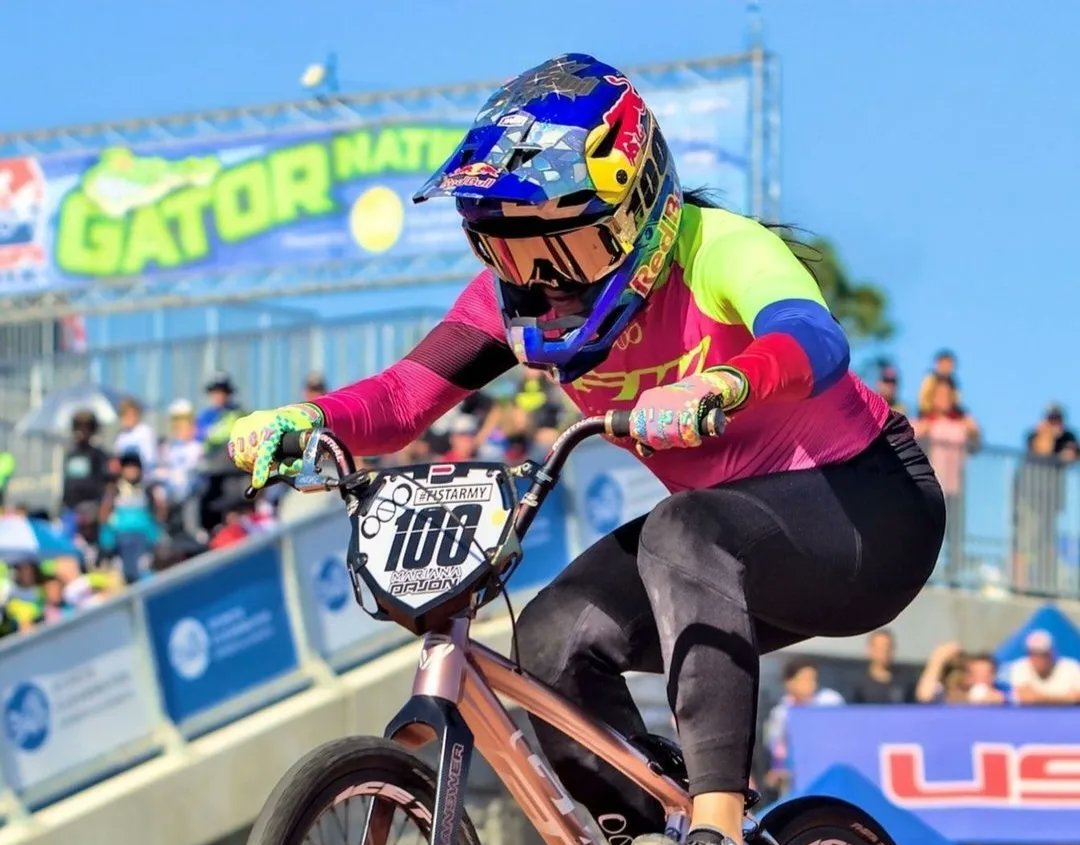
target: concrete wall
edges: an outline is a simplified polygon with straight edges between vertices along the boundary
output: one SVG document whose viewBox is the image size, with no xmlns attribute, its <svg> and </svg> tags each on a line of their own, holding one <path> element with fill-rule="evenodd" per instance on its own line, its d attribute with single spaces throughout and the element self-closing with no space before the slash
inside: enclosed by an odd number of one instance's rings
<svg viewBox="0 0 1080 845">
<path fill-rule="evenodd" d="M 311 689 L 45 809 L 28 821 L 0 829 L 0 845 L 69 845 L 73 842 L 109 845 L 208 845 L 232 836 L 251 823 L 277 780 L 293 762 L 318 744 L 347 734 L 379 734 L 409 694 L 419 644 L 413 643 L 337 678 L 329 673 Z M 998 601 L 929 589 L 891 625 L 896 634 L 900 661 L 921 662 L 936 643 L 955 638 L 969 649 L 990 649 L 1024 621 L 1041 602 L 1029 600 Z M 845 659 L 862 657 L 863 637 L 814 641 L 792 649 Z M 509 642 L 509 623 L 504 617 L 474 625 L 476 638 L 506 653 Z M 490 788 L 495 778 L 477 758 L 469 788 Z M 1080 624 L 1080 602 L 1063 608 Z"/>
</svg>

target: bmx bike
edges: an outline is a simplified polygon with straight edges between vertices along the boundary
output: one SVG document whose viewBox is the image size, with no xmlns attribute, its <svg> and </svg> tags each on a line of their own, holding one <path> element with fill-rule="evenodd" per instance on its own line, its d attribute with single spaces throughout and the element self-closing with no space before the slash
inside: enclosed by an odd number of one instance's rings
<svg viewBox="0 0 1080 845">
<path fill-rule="evenodd" d="M 438 845 L 478 845 L 479 840 L 463 803 L 472 750 L 479 750 L 547 845 L 603 845 L 594 829 L 500 701 L 501 695 L 595 753 L 658 801 L 666 813 L 666 834 L 681 845 L 685 841 L 693 806 L 678 745 L 660 736 L 625 737 L 594 718 L 500 654 L 470 639 L 470 625 L 478 609 L 499 596 L 522 557 L 521 542 L 573 449 L 592 435 L 629 436 L 629 413 L 612 412 L 575 423 L 555 441 L 543 465 L 466 462 L 408 466 L 358 472 L 349 449 L 327 428 L 285 435 L 278 456 L 284 461 L 303 459 L 297 476 L 272 478 L 303 492 L 339 490 L 352 525 L 347 564 L 357 602 L 373 617 L 394 622 L 424 638 L 410 698 L 387 727 L 384 737 L 350 736 L 327 742 L 308 753 L 286 772 L 267 799 L 249 837 L 248 845 L 391 845 L 401 840 Z M 748 843 L 767 845 L 894 845 L 881 826 L 856 806 L 829 796 L 803 797 L 778 806 L 758 822 L 749 813 L 757 797 L 749 790 L 743 831 Z M 629 845 L 630 837 L 618 830 L 618 815 L 595 820 L 611 845 Z M 432 768 L 413 752 L 437 742 L 437 764 Z M 519 501 L 515 479 L 531 482 Z M 706 417 L 703 433 L 715 433 L 715 419 Z M 336 467 L 336 476 L 322 473 L 328 461 Z"/>
</svg>

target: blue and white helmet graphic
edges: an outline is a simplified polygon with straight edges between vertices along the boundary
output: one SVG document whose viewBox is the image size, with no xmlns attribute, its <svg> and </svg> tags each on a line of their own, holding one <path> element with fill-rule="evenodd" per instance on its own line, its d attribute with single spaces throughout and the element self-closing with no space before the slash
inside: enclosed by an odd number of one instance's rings
<svg viewBox="0 0 1080 845">
<path fill-rule="evenodd" d="M 454 197 L 472 250 L 496 274 L 509 343 L 523 364 L 555 370 L 562 381 L 571 381 L 596 366 L 642 306 L 651 289 L 666 277 L 678 230 L 682 196 L 670 154 L 655 119 L 632 83 L 620 71 L 585 54 L 567 54 L 546 62 L 511 79 L 490 96 L 458 148 L 414 196 L 416 203 L 435 197 Z M 552 312 L 557 297 L 544 294 L 545 287 L 558 289 L 573 309 Z"/>
</svg>

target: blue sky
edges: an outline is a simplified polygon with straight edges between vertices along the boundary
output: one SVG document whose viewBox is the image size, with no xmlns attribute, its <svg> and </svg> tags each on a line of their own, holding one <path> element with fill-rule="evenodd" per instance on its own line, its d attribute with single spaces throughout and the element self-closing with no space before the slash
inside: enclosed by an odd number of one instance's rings
<svg viewBox="0 0 1080 845">
<path fill-rule="evenodd" d="M 783 218 L 835 240 L 854 277 L 874 280 L 889 291 L 899 332 L 889 348 L 900 365 L 909 397 L 935 349 L 947 345 L 958 352 L 964 397 L 994 443 L 1015 444 L 1050 399 L 1058 399 L 1080 416 L 1080 388 L 1070 365 L 1076 356 L 1080 285 L 1068 233 L 1075 232 L 1080 191 L 1080 99 L 1074 91 L 1080 68 L 1074 37 L 1080 30 L 1080 4 L 991 0 L 893 0 L 889 2 L 763 0 L 766 42 L 783 60 Z M 164 2 L 4 0 L 4 26 L 10 34 L 0 55 L 0 132 L 296 98 L 300 71 L 332 49 L 338 51 L 343 89 L 373 90 L 508 76 L 559 51 L 584 50 L 616 65 L 716 55 L 738 50 L 744 43 L 745 3 L 730 0 L 660 2 L 551 0 L 541 5 L 448 0 L 404 0 L 394 3 L 262 0 Z"/>
</svg>

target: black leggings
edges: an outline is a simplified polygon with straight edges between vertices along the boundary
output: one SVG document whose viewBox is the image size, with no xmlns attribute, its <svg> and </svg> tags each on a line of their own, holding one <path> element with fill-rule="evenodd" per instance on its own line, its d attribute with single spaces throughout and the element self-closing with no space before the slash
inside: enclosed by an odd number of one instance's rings
<svg viewBox="0 0 1080 845">
<path fill-rule="evenodd" d="M 931 574 L 942 542 L 945 516 L 941 489 L 905 418 L 893 415 L 881 436 L 859 455 L 843 463 L 810 470 L 784 472 L 671 495 L 646 516 L 623 525 L 585 551 L 524 609 L 517 627 L 524 668 L 627 736 L 642 735 L 646 729 L 621 674 L 628 671 L 666 672 L 668 700 L 676 719 L 693 793 L 745 791 L 754 741 L 759 655 L 814 636 L 849 636 L 870 631 L 893 620 L 915 597 Z M 541 746 L 569 792 L 595 815 L 624 816 L 628 835 L 663 830 L 660 806 L 619 774 L 539 720 L 533 721 Z"/>
</svg>

